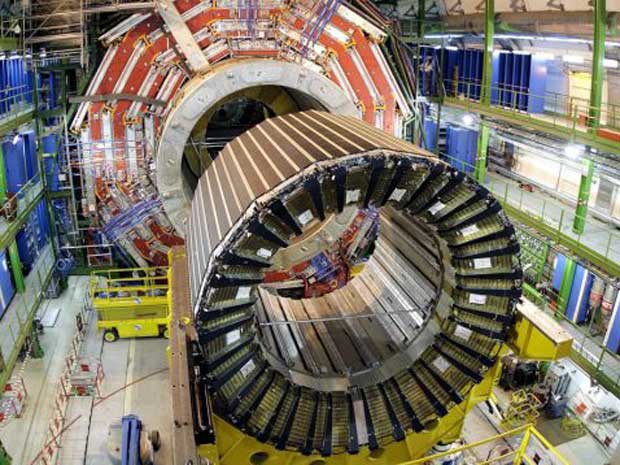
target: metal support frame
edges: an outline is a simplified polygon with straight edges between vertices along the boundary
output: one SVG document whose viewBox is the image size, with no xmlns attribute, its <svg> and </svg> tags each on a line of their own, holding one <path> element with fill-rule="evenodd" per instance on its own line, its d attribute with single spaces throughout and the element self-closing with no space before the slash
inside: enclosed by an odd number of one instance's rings
<svg viewBox="0 0 620 465">
<path fill-rule="evenodd" d="M 0 142 L 0 203 L 4 204 L 7 199 L 7 185 L 6 172 L 4 158 L 4 153 L 3 148 Z"/>
<path fill-rule="evenodd" d="M 16 240 L 14 239 L 8 248 L 9 254 L 15 285 L 16 291 L 20 293 L 25 293 L 25 284 L 21 260 L 20 258 Z"/>
<path fill-rule="evenodd" d="M 576 208 L 576 212 L 573 223 L 573 231 L 578 234 L 582 234 L 584 231 L 587 217 L 590 194 L 594 170 L 594 162 L 590 159 L 585 158 L 581 161 L 583 163 Z"/>
<path fill-rule="evenodd" d="M 200 73 L 206 71 L 210 65 L 205 55 L 193 37 L 192 33 L 174 4 L 173 0 L 158 0 L 156 3 L 158 13 L 160 14 L 175 39 L 180 50 L 186 58 L 189 66 L 194 73 Z"/>
<path fill-rule="evenodd" d="M 602 97 L 602 93 L 604 78 L 605 38 L 606 39 L 607 18 L 606 11 L 606 0 L 594 0 L 594 28 L 593 47 L 592 70 L 590 102 L 589 127 L 598 128 L 600 124 Z"/>
<path fill-rule="evenodd" d="M 487 156 L 490 134 L 490 130 L 488 125 L 481 121 L 479 131 L 477 147 L 477 154 L 474 172 L 474 178 L 478 183 L 483 184 L 486 178 L 487 164 Z"/>
<path fill-rule="evenodd" d="M 492 70 L 492 66 L 494 43 L 494 23 L 495 19 L 494 0 L 485 0 L 485 30 L 483 56 L 483 69 L 481 85 L 481 91 L 480 102 L 485 105 L 491 105 Z"/>
<path fill-rule="evenodd" d="M 417 27 L 418 45 L 423 37 L 424 37 L 425 33 L 426 11 L 426 5 L 425 0 L 418 0 L 418 6 L 417 18 L 418 20 Z M 419 51 L 419 46 L 417 50 Z M 419 57 L 419 52 L 418 54 Z"/>
<path fill-rule="evenodd" d="M 566 262 L 562 279 L 557 301 L 556 317 L 561 317 L 565 313 L 571 293 L 573 280 L 576 272 L 576 262 L 572 259 L 566 256 Z"/>
</svg>

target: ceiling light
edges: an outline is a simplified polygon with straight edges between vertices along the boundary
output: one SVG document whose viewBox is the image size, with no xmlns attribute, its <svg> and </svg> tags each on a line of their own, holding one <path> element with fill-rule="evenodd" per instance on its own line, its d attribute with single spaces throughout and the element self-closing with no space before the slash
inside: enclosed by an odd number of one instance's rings
<svg viewBox="0 0 620 465">
<path fill-rule="evenodd" d="M 12 140 L 12 144 L 15 145 L 20 141 L 21 137 L 20 135 L 16 133 L 13 138 Z"/>
<path fill-rule="evenodd" d="M 584 57 L 579 55 L 563 55 L 562 57 L 564 62 L 568 63 L 577 64 L 583 64 L 584 62 Z"/>
<path fill-rule="evenodd" d="M 609 68 L 618 68 L 619 63 L 617 60 L 613 59 L 604 59 L 603 62 L 604 67 Z"/>
<path fill-rule="evenodd" d="M 446 45 L 445 50 L 456 51 L 458 50 L 458 47 L 454 46 L 447 46 Z"/>
<path fill-rule="evenodd" d="M 474 120 L 474 118 L 471 114 L 467 113 L 463 115 L 462 120 L 464 124 L 469 125 L 473 124 Z"/>
<path fill-rule="evenodd" d="M 577 159 L 583 152 L 585 148 L 584 146 L 575 144 L 570 144 L 566 146 L 565 145 L 564 151 L 566 156 L 571 159 Z"/>
<path fill-rule="evenodd" d="M 44 48 L 40 50 L 40 58 L 46 58 L 47 56 L 46 48 L 45 50 Z"/>
<path fill-rule="evenodd" d="M 535 57 L 546 60 L 552 60 L 555 58 L 554 54 L 547 52 L 538 52 L 534 54 Z"/>
</svg>

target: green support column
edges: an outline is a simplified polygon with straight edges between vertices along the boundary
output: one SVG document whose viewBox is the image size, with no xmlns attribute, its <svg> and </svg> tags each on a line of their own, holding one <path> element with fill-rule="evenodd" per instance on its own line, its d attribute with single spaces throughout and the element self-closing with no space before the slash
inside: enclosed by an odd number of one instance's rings
<svg viewBox="0 0 620 465">
<path fill-rule="evenodd" d="M 583 164 L 579 188 L 576 211 L 573 224 L 573 231 L 578 234 L 583 234 L 587 218 L 588 206 L 594 170 L 594 164 L 592 160 L 584 158 L 582 162 Z"/>
<path fill-rule="evenodd" d="M 417 29 L 418 45 L 418 52 L 419 50 L 419 46 L 420 40 L 424 37 L 425 33 L 425 12 L 426 14 L 425 0 L 418 0 L 418 11 L 417 15 L 418 19 Z M 419 52 L 418 55 L 419 57 Z"/>
<path fill-rule="evenodd" d="M 606 0 L 594 0 L 594 27 L 593 50 L 591 87 L 590 100 L 589 125 L 594 128 L 598 127 L 600 123 L 602 98 L 602 93 L 604 78 L 605 38 L 606 40 Z"/>
<path fill-rule="evenodd" d="M 566 261 L 563 275 L 558 297 L 557 302 L 557 306 L 556 317 L 560 317 L 564 315 L 569 300 L 576 269 L 576 262 L 566 256 Z"/>
<path fill-rule="evenodd" d="M 487 156 L 490 133 L 490 129 L 485 123 L 481 121 L 480 125 L 477 148 L 477 155 L 474 173 L 474 179 L 480 184 L 484 183 L 486 176 Z"/>
<path fill-rule="evenodd" d="M 4 204 L 7 199 L 7 183 L 6 174 L 2 144 L 0 142 L 0 204 Z"/>
<path fill-rule="evenodd" d="M 481 104 L 490 105 L 491 101 L 492 70 L 492 66 L 494 43 L 494 23 L 495 19 L 494 4 L 494 0 L 485 0 L 485 31 L 483 57 L 483 70 L 480 96 L 481 94 Z"/>
<path fill-rule="evenodd" d="M 9 248 L 9 256 L 13 272 L 13 275 L 17 292 L 21 293 L 25 292 L 25 285 L 21 262 L 17 246 L 17 243 L 14 239 Z"/>
<path fill-rule="evenodd" d="M 483 56 L 483 70 L 480 93 L 480 103 L 487 105 L 491 105 L 492 64 L 494 45 L 494 23 L 495 19 L 494 6 L 494 0 L 485 0 L 485 30 Z M 489 127 L 481 120 L 478 140 L 477 153 L 474 175 L 474 179 L 479 183 L 483 183 L 486 177 L 486 168 L 487 154 L 489 139 Z"/>
</svg>

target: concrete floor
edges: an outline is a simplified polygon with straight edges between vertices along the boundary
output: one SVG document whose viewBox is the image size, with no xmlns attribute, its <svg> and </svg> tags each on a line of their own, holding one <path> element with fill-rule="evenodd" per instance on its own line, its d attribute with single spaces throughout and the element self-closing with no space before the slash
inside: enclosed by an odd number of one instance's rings
<svg viewBox="0 0 620 465">
<path fill-rule="evenodd" d="M 172 424 L 172 417 L 166 353 L 167 341 L 162 339 L 121 340 L 111 344 L 102 342 L 102 334 L 97 332 L 92 318 L 81 351 L 81 356 L 100 357 L 105 374 L 102 390 L 103 399 L 85 398 L 72 398 L 68 406 L 66 425 L 78 416 L 83 416 L 62 435 L 62 448 L 59 463 L 63 465 L 83 464 L 94 465 L 106 465 L 115 463 L 107 456 L 106 445 L 109 424 L 130 413 L 136 414 L 143 420 L 146 428 L 159 430 L 162 438 L 162 447 L 156 456 L 156 465 L 168 465 L 171 461 L 170 439 Z M 61 309 L 53 327 L 45 329 L 41 342 L 45 350 L 45 357 L 38 360 L 30 359 L 23 368 L 23 375 L 29 395 L 22 418 L 11 420 L 0 432 L 0 438 L 13 459 L 13 465 L 30 465 L 41 449 L 46 439 L 48 424 L 52 412 L 54 396 L 75 329 L 75 318 L 84 304 L 88 278 L 82 277 L 71 277 L 68 290 L 58 299 L 46 301 L 45 307 L 50 311 L 57 307 Z"/>
</svg>

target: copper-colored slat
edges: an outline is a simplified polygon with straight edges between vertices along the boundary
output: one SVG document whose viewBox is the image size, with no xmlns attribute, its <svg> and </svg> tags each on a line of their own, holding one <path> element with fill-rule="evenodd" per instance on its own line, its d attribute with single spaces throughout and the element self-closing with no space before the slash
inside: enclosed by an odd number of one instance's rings
<svg viewBox="0 0 620 465">
<path fill-rule="evenodd" d="M 189 283 L 188 263 L 184 247 L 179 246 L 173 248 L 171 253 L 172 279 L 171 283 L 172 295 L 170 341 L 170 358 L 171 362 L 170 377 L 172 393 L 172 408 L 174 420 L 174 425 L 172 438 L 173 460 L 173 465 L 184 465 L 188 463 L 199 463 L 196 448 L 189 386 L 190 386 L 187 349 L 188 342 L 195 337 L 195 331 L 189 322 L 192 318 Z"/>
</svg>

